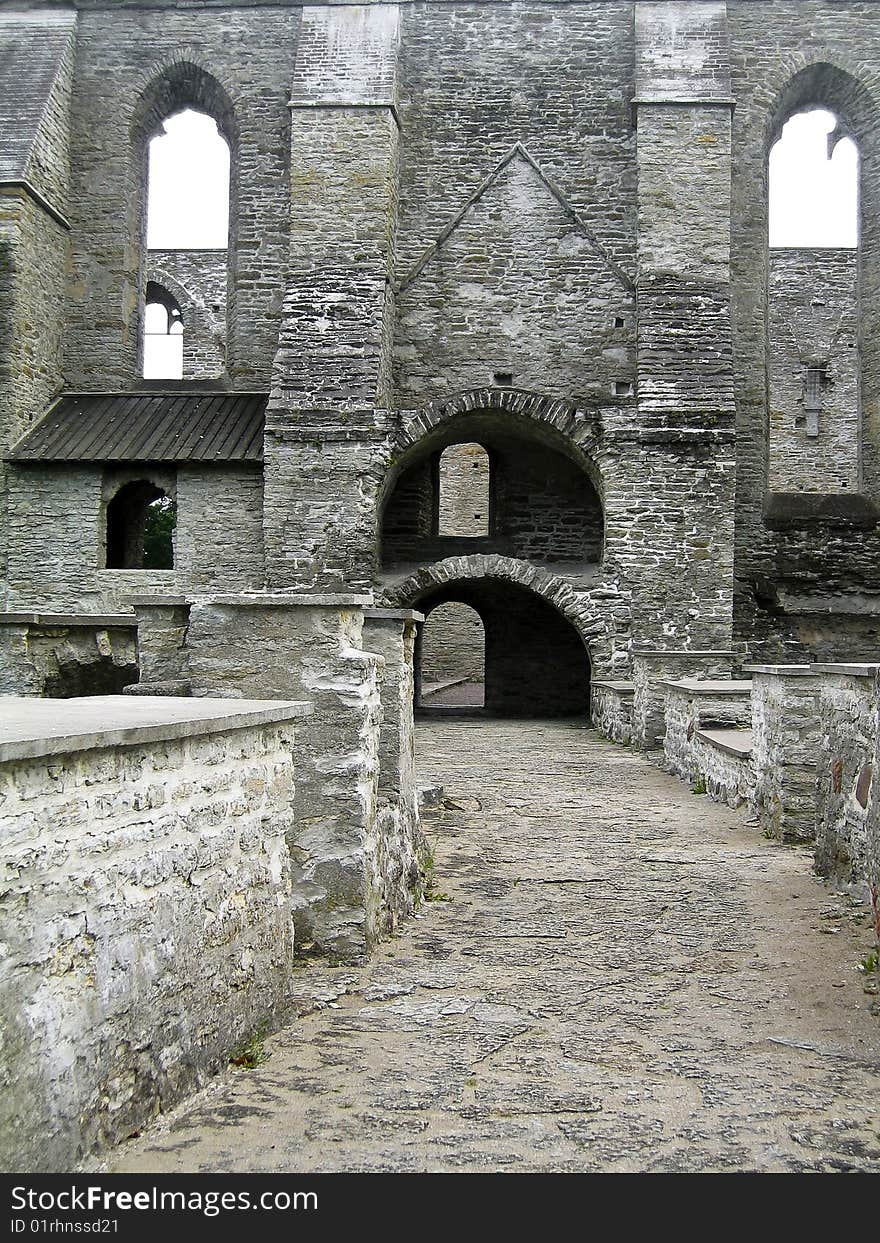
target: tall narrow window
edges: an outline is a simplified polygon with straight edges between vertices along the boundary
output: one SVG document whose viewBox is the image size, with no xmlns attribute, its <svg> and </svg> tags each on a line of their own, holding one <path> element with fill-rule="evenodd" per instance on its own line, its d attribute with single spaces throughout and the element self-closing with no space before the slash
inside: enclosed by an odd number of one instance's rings
<svg viewBox="0 0 880 1243">
<path fill-rule="evenodd" d="M 148 193 L 146 215 L 147 271 L 167 273 L 186 294 L 188 301 L 170 307 L 170 295 L 150 298 L 152 281 L 147 285 L 144 320 L 143 377 L 151 379 L 205 378 L 222 373 L 225 364 L 217 349 L 223 335 L 217 327 L 225 322 L 227 249 L 229 225 L 230 149 L 213 118 L 187 108 L 166 119 L 148 148 Z M 186 335 L 173 344 L 160 338 L 180 334 L 180 324 L 186 327 Z M 159 311 L 163 305 L 169 314 L 166 321 Z"/>
<path fill-rule="evenodd" d="M 166 289 L 150 281 L 147 286 L 144 325 L 143 373 L 145 379 L 180 379 L 183 375 L 184 325 L 180 306 Z"/>
<path fill-rule="evenodd" d="M 162 132 L 150 141 L 148 163 L 147 244 L 149 249 L 225 249 L 228 242 L 230 160 L 229 147 L 211 116 L 187 109 L 165 120 Z"/>
<path fill-rule="evenodd" d="M 859 235 L 859 154 L 845 124 L 829 109 L 812 108 L 789 116 L 769 154 L 768 358 L 769 402 L 768 490 L 775 493 L 812 492 L 826 494 L 859 489 L 861 424 L 858 333 Z"/>
<path fill-rule="evenodd" d="M 834 114 L 823 108 L 797 113 L 788 120 L 771 151 L 769 161 L 769 239 L 771 247 L 822 247 L 855 248 L 858 243 L 858 151 L 854 142 L 844 134 Z"/>
<path fill-rule="evenodd" d="M 466 443 L 449 446 L 440 457 L 439 472 L 438 535 L 470 537 L 484 537 L 490 535 L 490 461 L 486 450 L 478 443 Z"/>
</svg>

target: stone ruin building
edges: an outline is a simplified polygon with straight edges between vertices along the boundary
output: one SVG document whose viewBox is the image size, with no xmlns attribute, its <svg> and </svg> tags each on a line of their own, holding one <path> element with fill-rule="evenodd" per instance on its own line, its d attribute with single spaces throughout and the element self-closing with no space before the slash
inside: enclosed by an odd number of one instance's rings
<svg viewBox="0 0 880 1243">
<path fill-rule="evenodd" d="M 17 848 L 20 891 L 44 902 L 43 964 L 63 952 L 86 978 L 96 952 L 116 979 L 133 963 L 150 868 L 172 882 L 157 823 L 191 766 L 227 767 L 241 778 L 241 843 L 264 832 L 262 863 L 251 859 L 246 902 L 187 975 L 189 1021 L 169 1002 L 162 1021 L 173 1056 L 115 1114 L 95 1105 L 113 1075 L 61 1090 L 62 1066 L 30 1063 L 19 1008 L 10 1019 L 22 1090 L 66 1122 L 48 1157 L 13 1107 L 19 1141 L 48 1162 L 117 1134 L 152 1098 L 188 1083 L 187 1021 L 209 1062 L 225 1039 L 211 1018 L 231 936 L 241 942 L 226 1020 L 244 1031 L 281 994 L 293 943 L 277 922 L 289 902 L 297 946 L 356 959 L 418 900 L 420 831 L 412 759 L 412 705 L 461 682 L 475 687 L 489 715 L 588 715 L 617 740 L 666 749 L 672 768 L 707 773 L 722 797 L 755 799 L 779 835 L 810 836 L 818 804 L 797 802 L 817 780 L 832 838 L 822 838 L 827 873 L 846 883 L 877 876 L 873 764 L 880 599 L 880 6 L 825 0 L 463 0 L 299 6 L 286 0 L 75 0 L 69 4 L 14 0 L 0 9 L 0 687 L 27 717 L 1 754 L 22 817 L 89 818 L 93 879 L 104 868 L 95 826 L 121 788 L 152 815 L 129 907 L 102 906 L 116 958 L 34 871 L 67 866 L 45 842 Z M 769 247 L 768 158 L 789 119 L 813 108 L 834 115 L 828 153 L 845 140 L 858 150 L 858 227 L 855 245 Z M 184 109 L 209 116 L 230 151 L 229 231 L 226 248 L 149 247 L 145 228 L 148 145 Z M 124 1016 L 65 1010 L 32 956 L 21 997 L 81 1062 L 120 1036 Z M 179 372 L 145 378 L 149 324 L 178 341 Z M 120 693 L 85 727 L 70 705 Z M 712 737 L 756 726 L 748 746 Z M 296 770 L 295 825 L 284 796 Z"/>
</svg>

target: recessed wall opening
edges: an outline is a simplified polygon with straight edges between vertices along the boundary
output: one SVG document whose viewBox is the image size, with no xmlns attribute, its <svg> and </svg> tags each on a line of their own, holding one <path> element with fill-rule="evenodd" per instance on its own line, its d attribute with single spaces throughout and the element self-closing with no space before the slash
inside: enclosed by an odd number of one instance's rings
<svg viewBox="0 0 880 1243">
<path fill-rule="evenodd" d="M 441 453 L 438 465 L 438 511 L 437 534 L 441 536 L 476 537 L 488 536 L 490 532 L 490 459 L 485 449 L 475 442 L 449 446 Z"/>
<path fill-rule="evenodd" d="M 772 493 L 859 491 L 861 478 L 861 390 L 859 346 L 859 152 L 846 122 L 830 108 L 795 107 L 779 127 L 768 160 L 768 491 Z"/>
<path fill-rule="evenodd" d="M 106 564 L 107 569 L 172 570 L 174 562 L 173 538 L 176 521 L 176 509 L 173 499 L 149 480 L 137 480 L 124 484 L 107 505 Z"/>
<path fill-rule="evenodd" d="M 484 707 L 485 659 L 485 633 L 482 619 L 473 607 L 456 601 L 449 601 L 438 605 L 425 617 L 420 639 L 421 703 L 425 706 Z"/>
<path fill-rule="evenodd" d="M 206 378 L 206 371 L 221 374 L 225 368 L 225 331 L 219 326 L 226 316 L 226 260 L 229 237 L 230 182 L 230 148 L 213 117 L 186 106 L 167 115 L 154 132 L 147 149 L 146 240 L 145 272 L 170 272 L 187 298 L 182 302 L 167 290 L 157 299 L 153 282 L 146 285 L 143 320 L 143 375 L 145 379 Z M 161 307 L 168 309 L 169 300 L 175 302 L 177 317 L 171 326 L 163 326 Z M 176 325 L 186 320 L 187 336 Z M 218 274 L 217 252 L 224 258 Z M 218 292 L 218 277 L 224 288 Z"/>
<path fill-rule="evenodd" d="M 176 300 L 168 290 L 154 282 L 147 282 L 144 319 L 143 374 L 145 379 L 181 379 L 183 375 L 184 341 L 184 326 L 182 312 Z"/>
<path fill-rule="evenodd" d="M 381 560 L 384 567 L 398 567 L 475 553 L 496 553 L 547 565 L 564 563 L 579 568 L 601 562 L 604 530 L 603 508 L 597 489 L 585 466 L 547 437 L 531 434 L 507 418 L 479 416 L 461 420 L 453 427 L 414 449 L 401 467 L 381 509 Z"/>
<path fill-rule="evenodd" d="M 500 579 L 482 578 L 448 583 L 423 596 L 414 606 L 427 615 L 416 646 L 416 707 L 423 710 L 464 712 L 473 711 L 489 716 L 531 718 L 588 717 L 590 702 L 590 659 L 586 648 L 574 625 L 538 594 L 526 588 Z M 454 697 L 438 697 L 437 682 L 439 673 L 454 670 L 464 679 L 458 703 Z M 480 629 L 472 618 L 476 614 L 483 632 L 483 696 L 480 704 L 477 684 Z"/>
</svg>

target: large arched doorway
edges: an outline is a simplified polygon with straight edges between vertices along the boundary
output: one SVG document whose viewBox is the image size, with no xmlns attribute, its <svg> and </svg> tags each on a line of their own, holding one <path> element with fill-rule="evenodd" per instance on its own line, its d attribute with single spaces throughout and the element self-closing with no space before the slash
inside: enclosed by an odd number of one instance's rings
<svg viewBox="0 0 880 1243">
<path fill-rule="evenodd" d="M 578 572 L 602 563 L 605 518 L 596 469 L 567 437 L 550 427 L 507 412 L 485 411 L 460 416 L 429 433 L 402 455 L 389 475 L 381 507 L 380 538 L 382 571 L 396 573 L 403 567 L 439 561 L 450 556 L 495 553 L 543 566 L 566 567 Z"/>
<path fill-rule="evenodd" d="M 412 603 L 426 615 L 428 627 L 433 616 L 442 622 L 441 606 L 465 606 L 478 615 L 484 631 L 484 704 L 470 706 L 488 716 L 538 718 L 589 716 L 591 666 L 587 650 L 575 627 L 543 597 L 517 584 L 494 578 L 476 578 L 456 581 L 430 589 Z M 436 661 L 437 648 L 444 650 L 448 660 L 464 670 L 473 657 L 473 631 L 457 638 L 455 632 L 443 632 L 436 624 L 427 632 L 431 645 L 426 652 L 424 626 L 416 649 L 416 707 L 442 711 L 444 703 L 422 693 L 424 674 L 434 667 L 424 659 Z M 461 712 L 467 704 L 448 704 Z M 446 610 L 447 620 L 454 616 Z"/>
</svg>

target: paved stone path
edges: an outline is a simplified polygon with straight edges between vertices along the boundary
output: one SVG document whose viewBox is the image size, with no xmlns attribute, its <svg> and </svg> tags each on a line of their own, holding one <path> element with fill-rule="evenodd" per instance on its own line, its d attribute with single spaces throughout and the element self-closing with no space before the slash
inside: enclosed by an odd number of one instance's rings
<svg viewBox="0 0 880 1243">
<path fill-rule="evenodd" d="M 364 968 L 308 968 L 300 983 L 302 1018 L 266 1043 L 271 1058 L 255 1070 L 230 1071 L 115 1153 L 105 1167 L 119 1171 L 296 1170 L 880 1170 L 880 1018 L 856 968 L 871 942 L 866 910 L 828 892 L 811 876 L 809 854 L 767 843 L 743 815 L 718 807 L 631 753 L 574 724 L 497 723 L 460 719 L 421 724 L 418 743 L 422 778 L 443 780 L 449 808 L 428 831 L 436 840 L 437 890 L 453 900 L 432 902 Z"/>
</svg>

